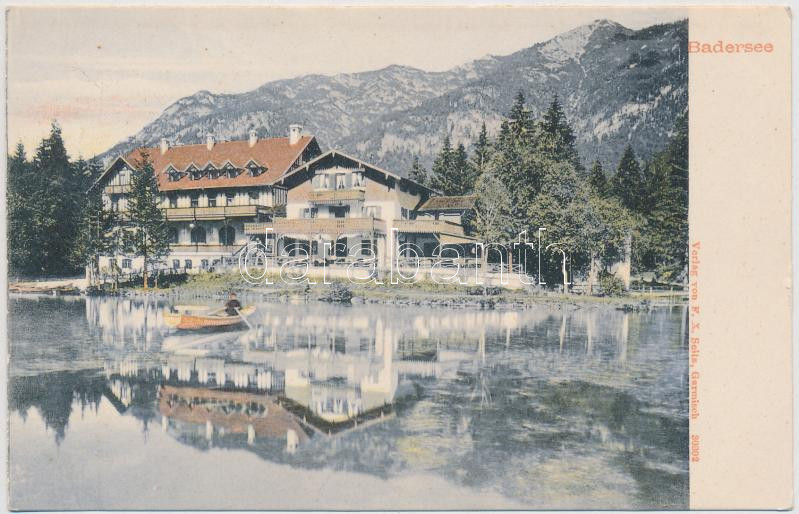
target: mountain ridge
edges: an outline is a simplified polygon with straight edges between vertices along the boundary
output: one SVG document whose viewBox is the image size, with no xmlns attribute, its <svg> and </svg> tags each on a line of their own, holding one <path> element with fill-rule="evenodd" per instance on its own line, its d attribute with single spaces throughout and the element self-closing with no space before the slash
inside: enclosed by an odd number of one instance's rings
<svg viewBox="0 0 799 514">
<path fill-rule="evenodd" d="M 261 137 L 284 136 L 289 124 L 298 122 L 317 137 L 322 148 L 337 148 L 401 174 L 406 173 L 414 156 L 429 167 L 446 134 L 468 148 L 476 138 L 483 120 L 491 133 L 495 133 L 518 91 L 525 93 L 532 116 L 538 117 L 557 93 L 576 134 L 578 151 L 585 163 L 597 158 L 614 169 L 625 144 L 632 144 L 639 157 L 646 158 L 666 144 L 677 116 L 687 110 L 687 24 L 685 20 L 632 30 L 610 20 L 597 20 L 504 56 L 489 55 L 443 71 L 431 72 L 396 63 L 377 70 L 331 75 L 311 74 L 268 82 L 252 90 L 236 94 L 216 94 L 204 89 L 174 102 L 138 132 L 97 157 L 106 160 L 140 146 L 156 146 L 163 136 L 173 144 L 201 143 L 209 132 L 221 140 L 244 139 L 251 128 Z"/>
</svg>

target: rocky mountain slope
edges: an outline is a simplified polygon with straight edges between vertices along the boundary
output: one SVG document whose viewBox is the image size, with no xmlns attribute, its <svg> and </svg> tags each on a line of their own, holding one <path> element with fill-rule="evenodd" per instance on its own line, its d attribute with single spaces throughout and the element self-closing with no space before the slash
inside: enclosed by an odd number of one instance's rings
<svg viewBox="0 0 799 514">
<path fill-rule="evenodd" d="M 507 56 L 491 56 L 442 72 L 430 72 L 403 66 L 390 66 L 381 70 L 332 76 L 310 75 L 267 83 L 252 91 L 231 95 L 219 95 L 203 91 L 177 101 L 141 131 L 99 156 L 105 160 L 139 146 L 155 146 L 163 136 L 173 144 L 204 142 L 206 133 L 212 133 L 219 139 L 243 139 L 252 127 L 263 137 L 285 135 L 289 123 L 303 123 L 306 132 L 315 134 L 323 148 L 338 148 L 402 174 L 407 171 L 414 156 L 429 166 L 448 132 L 455 143 L 472 144 L 485 120 L 490 133 L 496 132 L 516 93 L 523 90 L 533 115 L 539 115 L 557 94 L 576 133 L 579 152 L 585 162 L 598 158 L 609 167 L 615 167 L 625 146 L 629 141 L 642 159 L 666 144 L 676 116 L 686 110 L 688 96 L 687 21 L 652 26 L 635 32 L 609 20 L 598 20 Z"/>
</svg>

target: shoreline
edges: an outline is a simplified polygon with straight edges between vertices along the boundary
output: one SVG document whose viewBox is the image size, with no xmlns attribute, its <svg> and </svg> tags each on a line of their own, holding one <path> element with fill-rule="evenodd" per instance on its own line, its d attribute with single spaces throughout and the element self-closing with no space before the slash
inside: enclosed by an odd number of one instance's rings
<svg viewBox="0 0 799 514">
<path fill-rule="evenodd" d="M 687 292 L 629 292 L 619 296 L 592 296 L 574 293 L 568 294 L 544 290 L 518 290 L 487 286 L 465 286 L 422 281 L 410 284 L 378 285 L 373 283 L 361 284 L 335 280 L 328 284 L 293 284 L 273 280 L 273 284 L 252 285 L 246 282 L 238 274 L 205 274 L 191 276 L 182 283 L 168 284 L 164 287 L 144 289 L 140 286 L 121 286 L 119 291 L 97 290 L 83 293 L 77 288 L 67 291 L 63 289 L 64 280 L 60 280 L 58 286 L 39 293 L 15 290 L 20 283 L 10 284 L 8 290 L 11 295 L 29 296 L 34 293 L 44 296 L 77 295 L 174 298 L 201 298 L 218 300 L 224 298 L 228 291 L 234 291 L 242 296 L 280 302 L 293 301 L 325 301 L 335 303 L 404 305 L 417 306 L 473 307 L 495 309 L 522 309 L 538 305 L 584 307 L 613 307 L 624 310 L 644 310 L 654 307 L 663 307 L 687 305 Z"/>
</svg>

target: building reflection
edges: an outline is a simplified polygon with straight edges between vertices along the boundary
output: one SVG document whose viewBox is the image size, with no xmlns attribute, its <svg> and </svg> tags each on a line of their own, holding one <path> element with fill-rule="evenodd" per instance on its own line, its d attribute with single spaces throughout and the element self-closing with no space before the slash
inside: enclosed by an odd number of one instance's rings
<svg viewBox="0 0 799 514">
<path fill-rule="evenodd" d="M 256 447 L 262 440 L 291 454 L 314 438 L 334 437 L 394 419 L 396 404 L 414 395 L 420 383 L 466 379 L 470 384 L 469 396 L 480 410 L 492 404 L 492 386 L 503 374 L 558 372 L 566 379 L 584 364 L 601 361 L 622 366 L 636 350 L 630 343 L 630 333 L 637 329 L 629 313 L 591 310 L 529 310 L 525 311 L 408 309 L 399 316 L 392 308 L 352 309 L 271 304 L 257 312 L 252 330 L 200 334 L 167 332 L 162 320 L 163 305 L 153 301 L 87 298 L 85 315 L 90 329 L 109 351 L 99 378 L 96 371 L 56 375 L 31 387 L 28 379 L 12 379 L 11 406 L 23 411 L 36 402 L 61 440 L 76 400 L 82 409 L 103 395 L 119 413 L 141 419 L 144 431 L 153 419 L 178 439 L 198 446 L 233 445 Z M 470 426 L 470 419 L 459 413 L 458 426 Z"/>
</svg>

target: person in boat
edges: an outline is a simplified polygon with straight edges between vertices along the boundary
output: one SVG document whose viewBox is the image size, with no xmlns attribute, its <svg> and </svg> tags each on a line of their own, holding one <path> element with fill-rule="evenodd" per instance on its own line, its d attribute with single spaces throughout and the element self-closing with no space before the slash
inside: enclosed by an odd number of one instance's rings
<svg viewBox="0 0 799 514">
<path fill-rule="evenodd" d="M 239 314 L 238 310 L 242 308 L 242 305 L 237 298 L 236 293 L 230 291 L 229 295 L 228 300 L 225 305 L 225 313 L 229 316 L 235 316 Z"/>
</svg>

